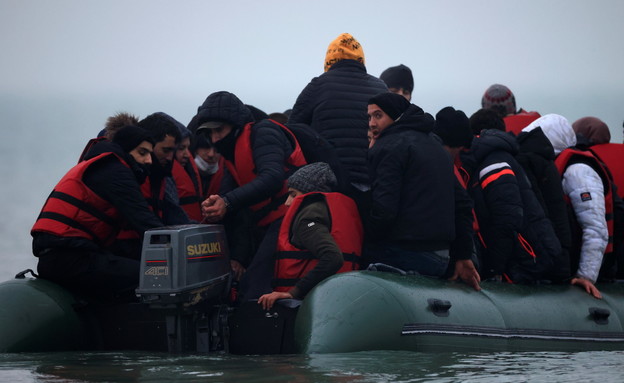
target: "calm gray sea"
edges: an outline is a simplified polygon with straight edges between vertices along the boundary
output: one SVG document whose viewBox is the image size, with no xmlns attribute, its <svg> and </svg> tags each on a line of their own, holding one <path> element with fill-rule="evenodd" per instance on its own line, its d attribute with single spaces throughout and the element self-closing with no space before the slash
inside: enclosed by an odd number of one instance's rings
<svg viewBox="0 0 624 383">
<path fill-rule="evenodd" d="M 163 354 L 130 352 L 116 353 L 0 354 L 0 382 L 48 382 L 52 383 L 89 382 L 190 382 L 406 382 L 622 382 L 624 378 L 624 352 L 534 353 L 491 353 L 487 354 L 427 353 L 387 351 L 338 354 L 265 356 L 198 355 L 178 356 Z"/>
</svg>

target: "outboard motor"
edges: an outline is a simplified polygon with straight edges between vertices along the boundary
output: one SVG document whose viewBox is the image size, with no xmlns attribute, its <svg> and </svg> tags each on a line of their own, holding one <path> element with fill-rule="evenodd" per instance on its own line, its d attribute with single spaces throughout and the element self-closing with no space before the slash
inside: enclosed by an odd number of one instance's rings
<svg viewBox="0 0 624 383">
<path fill-rule="evenodd" d="M 222 225 L 210 225 L 197 224 L 162 227 L 145 232 L 141 262 L 141 270 L 139 286 L 136 292 L 138 297 L 151 308 L 157 310 L 164 310 L 166 321 L 169 352 L 193 351 L 205 352 L 227 348 L 227 317 L 228 309 L 225 303 L 229 293 L 231 281 L 231 272 L 228 248 L 224 229 Z"/>
</svg>

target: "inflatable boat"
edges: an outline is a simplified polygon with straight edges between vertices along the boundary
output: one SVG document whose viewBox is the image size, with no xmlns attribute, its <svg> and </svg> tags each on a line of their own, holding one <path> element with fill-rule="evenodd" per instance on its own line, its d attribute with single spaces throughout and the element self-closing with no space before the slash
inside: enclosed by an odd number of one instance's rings
<svg viewBox="0 0 624 383">
<path fill-rule="evenodd" d="M 229 261 L 223 228 L 218 225 L 186 225 L 147 231 L 144 241 L 138 300 L 130 303 L 96 302 L 83 299 L 48 281 L 20 273 L 12 280 L 0 283 L 0 352 L 32 352 L 78 350 L 134 350 L 184 352 L 226 352 L 241 354 L 330 353 L 375 350 L 452 351 L 564 351 L 624 349 L 624 283 L 599 284 L 604 299 L 596 300 L 577 287 L 568 285 L 538 285 L 530 286 L 483 282 L 481 291 L 477 292 L 465 284 L 405 273 L 367 270 L 338 274 L 327 279 L 315 287 L 303 301 L 283 300 L 266 312 L 254 301 L 235 304 L 228 299 L 231 288 Z"/>
</svg>

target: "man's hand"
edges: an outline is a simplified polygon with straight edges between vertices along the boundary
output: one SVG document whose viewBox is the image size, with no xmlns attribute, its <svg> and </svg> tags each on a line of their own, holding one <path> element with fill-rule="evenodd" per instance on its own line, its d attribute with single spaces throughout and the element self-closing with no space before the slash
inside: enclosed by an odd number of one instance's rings
<svg viewBox="0 0 624 383">
<path fill-rule="evenodd" d="M 578 277 L 574 278 L 573 277 L 570 283 L 573 285 L 577 285 L 584 289 L 587 293 L 598 299 L 602 299 L 602 296 L 598 289 L 596 288 L 592 282 L 584 278 Z"/>
<path fill-rule="evenodd" d="M 480 276 L 475 267 L 472 261 L 468 259 L 469 260 L 460 260 L 456 261 L 455 266 L 455 271 L 453 275 L 449 280 L 453 281 L 459 279 L 465 283 L 472 287 L 477 291 L 480 291 L 481 289 L 479 284 L 481 280 Z"/>
<path fill-rule="evenodd" d="M 204 216 L 206 221 L 212 223 L 221 221 L 227 212 L 226 205 L 222 197 L 218 195 L 211 195 L 205 200 L 201 204 L 203 216 Z"/>
<path fill-rule="evenodd" d="M 230 260 L 231 266 L 231 268 L 234 274 L 236 281 L 240 281 L 240 280 L 242 276 L 245 272 L 246 270 L 239 261 L 234 260 Z"/>
<path fill-rule="evenodd" d="M 290 293 L 286 292 L 278 292 L 274 291 L 274 292 L 267 294 L 262 295 L 258 300 L 258 304 L 261 304 L 264 310 L 268 310 L 272 308 L 276 300 L 281 299 L 291 299 L 294 297 Z"/>
</svg>

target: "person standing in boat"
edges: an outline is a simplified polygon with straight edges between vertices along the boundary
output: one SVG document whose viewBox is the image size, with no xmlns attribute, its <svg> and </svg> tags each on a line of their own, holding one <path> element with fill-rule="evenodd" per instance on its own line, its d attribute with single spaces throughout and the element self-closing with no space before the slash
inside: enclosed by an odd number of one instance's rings
<svg viewBox="0 0 624 383">
<path fill-rule="evenodd" d="M 285 203 L 288 208 L 280 227 L 275 259 L 273 287 L 275 291 L 262 295 L 257 302 L 266 310 L 270 309 L 277 299 L 303 299 L 308 292 L 321 281 L 334 274 L 359 269 L 363 237 L 363 229 L 357 207 L 352 199 L 343 194 L 334 192 L 337 186 L 336 178 L 328 163 L 317 162 L 302 167 L 287 179 L 289 195 Z"/>
<path fill-rule="evenodd" d="M 566 118 L 556 114 L 548 114 L 536 120 L 523 130 L 528 133 L 539 126 L 552 145 L 556 155 L 555 164 L 562 178 L 563 190 L 571 221 L 572 245 L 570 250 L 572 277 L 571 284 L 579 286 L 596 298 L 602 298 L 601 293 L 595 286 L 596 281 L 609 270 L 601 270 L 605 256 L 610 256 L 613 251 L 613 214 L 614 202 L 611 176 L 606 167 L 590 150 L 578 147 L 575 132 Z"/>
<path fill-rule="evenodd" d="M 249 264 L 249 269 L 245 270 L 245 264 L 236 259 L 232 259 L 232 268 L 238 280 L 245 272 L 245 278 L 241 283 L 241 290 L 247 299 L 254 299 L 263 294 L 271 291 L 270 281 L 273 267 L 262 267 L 267 264 L 261 260 L 273 256 L 280 222 L 286 211 L 284 203 L 287 198 L 286 180 L 297 168 L 306 164 L 301 148 L 293 134 L 284 127 L 270 120 L 255 121 L 249 108 L 232 93 L 221 91 L 208 96 L 189 125 L 189 129 L 197 135 L 207 135 L 220 154 L 225 157 L 230 180 L 223 180 L 228 184 L 233 180 L 237 186 L 219 195 L 210 195 L 202 204 L 203 213 L 207 222 L 219 222 L 241 210 L 250 209 L 253 215 L 255 244 L 259 247 L 251 261 L 260 263 Z M 264 277 L 247 277 L 249 273 L 253 274 L 258 273 Z M 256 281 L 269 281 L 263 285 L 257 285 Z"/>
<path fill-rule="evenodd" d="M 455 219 L 456 208 L 455 199 L 456 182 L 451 159 L 438 138 L 432 134 L 435 122 L 433 117 L 398 94 L 386 92 L 372 97 L 368 102 L 369 128 L 379 133 L 369 152 L 369 165 L 372 183 L 372 206 L 363 219 L 366 228 L 365 263 L 382 263 L 408 271 L 414 271 L 424 275 L 443 277 L 450 261 L 449 250 L 456 236 Z M 467 215 L 471 214 L 468 204 Z"/>
<path fill-rule="evenodd" d="M 104 141 L 97 143 L 84 160 L 69 171 L 55 187 L 45 203 L 31 231 L 33 238 L 33 254 L 38 257 L 38 272 L 40 277 L 50 280 L 78 293 L 106 298 L 120 294 L 126 298 L 133 297 L 139 280 L 139 261 L 114 254 L 111 248 L 122 226 L 128 226 L 140 233 L 163 225 L 150 209 L 140 190 L 140 185 L 146 177 L 152 161 L 153 139 L 149 132 L 135 126 L 127 126 L 117 132 L 112 142 Z"/>
<path fill-rule="evenodd" d="M 290 114 L 288 122 L 292 124 L 299 123 L 308 125 L 328 141 L 334 148 L 348 179 L 345 182 L 339 178 L 339 189 L 360 201 L 370 189 L 370 184 L 367 166 L 367 150 L 368 146 L 366 106 L 369 98 L 381 92 L 388 91 L 383 81 L 367 73 L 362 45 L 350 34 L 342 33 L 328 45 L 324 63 L 324 73 L 312 79 L 298 96 Z"/>
<path fill-rule="evenodd" d="M 470 175 L 469 190 L 475 204 L 475 210 L 484 246 L 480 251 L 482 255 L 481 274 L 484 278 L 513 283 L 533 283 L 540 280 L 548 279 L 561 253 L 561 247 L 551 223 L 547 218 L 532 189 L 525 172 L 513 156 L 519 151 L 515 136 L 506 132 L 491 129 L 481 131 L 480 136 L 474 138 L 469 152 L 461 157 L 464 167 Z"/>
</svg>

